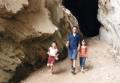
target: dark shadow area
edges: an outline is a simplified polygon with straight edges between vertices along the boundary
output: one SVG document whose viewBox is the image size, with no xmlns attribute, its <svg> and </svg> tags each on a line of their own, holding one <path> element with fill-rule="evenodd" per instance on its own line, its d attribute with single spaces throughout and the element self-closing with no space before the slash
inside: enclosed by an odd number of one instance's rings
<svg viewBox="0 0 120 83">
<path fill-rule="evenodd" d="M 63 0 L 63 5 L 71 11 L 72 13 L 77 19 L 78 20 L 81 32 L 85 35 L 83 36 L 90 37 L 95 36 L 99 34 L 100 23 L 98 22 L 97 18 L 98 4 L 98 0 Z"/>
<path fill-rule="evenodd" d="M 58 70 L 54 71 L 54 74 L 58 75 L 59 74 L 63 73 L 67 71 L 67 69 L 59 68 L 61 69 L 56 69 Z"/>
<path fill-rule="evenodd" d="M 93 65 L 89 64 L 85 66 L 85 70 L 86 72 L 92 70 L 93 69 Z"/>
<path fill-rule="evenodd" d="M 26 63 L 24 64 L 19 65 L 16 70 L 15 74 L 12 79 L 9 80 L 9 83 L 20 83 L 20 81 L 26 79 L 29 75 L 30 77 L 30 73 L 31 74 L 36 71 L 37 71 L 43 67 L 43 64 L 44 66 L 47 61 L 43 61 L 45 62 L 39 62 L 34 65 Z"/>
</svg>

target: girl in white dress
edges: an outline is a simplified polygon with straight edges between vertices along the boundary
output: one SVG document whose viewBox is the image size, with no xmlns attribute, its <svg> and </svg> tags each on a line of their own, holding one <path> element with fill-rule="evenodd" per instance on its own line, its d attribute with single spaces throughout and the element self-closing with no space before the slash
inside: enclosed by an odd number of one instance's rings
<svg viewBox="0 0 120 83">
<path fill-rule="evenodd" d="M 49 67 L 52 74 L 53 74 L 53 68 L 56 60 L 58 60 L 58 50 L 57 45 L 55 41 L 54 40 L 49 48 L 48 52 L 48 56 L 49 54 L 47 66 Z"/>
</svg>

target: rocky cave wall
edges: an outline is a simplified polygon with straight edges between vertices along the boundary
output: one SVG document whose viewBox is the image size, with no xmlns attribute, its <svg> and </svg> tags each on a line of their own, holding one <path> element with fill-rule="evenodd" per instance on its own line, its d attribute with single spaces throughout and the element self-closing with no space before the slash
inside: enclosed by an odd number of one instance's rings
<svg viewBox="0 0 120 83">
<path fill-rule="evenodd" d="M 38 62 L 41 66 L 45 60 L 46 61 L 48 55 L 46 53 L 47 49 L 50 45 L 51 41 L 56 40 L 61 50 L 64 51 L 64 44 L 66 39 L 66 35 L 71 29 L 70 27 L 74 25 L 78 25 L 77 21 L 73 15 L 62 6 L 61 1 L 63 0 L 0 0 L 0 83 L 6 82 L 10 79 L 15 75 L 17 70 L 20 65 L 29 64 L 35 66 Z M 98 14 L 98 19 L 101 23 L 100 33 L 99 35 L 101 40 L 102 40 L 108 43 L 113 46 L 114 50 L 114 54 L 119 60 L 120 58 L 120 43 L 119 45 L 120 37 L 120 33 L 119 35 L 120 29 L 120 24 L 119 17 L 120 19 L 120 14 L 119 9 L 120 11 L 120 5 L 119 7 L 120 1 L 118 0 L 99 0 L 98 7 L 99 5 Z M 64 58 L 66 54 L 65 52 L 62 52 L 60 59 Z"/>
<path fill-rule="evenodd" d="M 48 48 L 53 40 L 57 41 L 60 50 L 61 49 L 62 50 L 59 58 L 62 59 L 66 57 L 66 50 L 64 49 L 65 45 L 66 38 L 67 32 L 69 32 L 71 30 L 71 26 L 75 25 L 78 26 L 78 24 L 76 18 L 66 9 L 62 6 L 61 1 L 62 0 L 0 0 L 0 83 L 6 82 L 17 75 L 19 75 L 18 78 L 19 80 L 21 76 L 19 74 L 25 74 L 19 67 L 21 68 L 21 65 L 28 64 L 33 66 L 39 63 L 41 67 L 44 61 L 46 61 L 48 55 L 46 53 Z"/>
<path fill-rule="evenodd" d="M 100 29 L 100 39 L 108 43 L 112 46 L 114 51 L 113 52 L 115 57 L 120 60 L 120 10 L 119 12 L 120 8 L 120 0 L 99 0 L 99 6 L 98 15 L 98 19 L 101 23 L 102 25 Z"/>
</svg>

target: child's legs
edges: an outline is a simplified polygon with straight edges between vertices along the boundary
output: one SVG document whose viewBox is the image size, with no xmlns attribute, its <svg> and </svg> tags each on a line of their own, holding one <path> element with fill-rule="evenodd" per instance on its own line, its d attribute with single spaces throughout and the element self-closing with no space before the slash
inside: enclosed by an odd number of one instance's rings
<svg viewBox="0 0 120 83">
<path fill-rule="evenodd" d="M 49 68 L 50 66 L 50 70 L 53 71 L 53 66 L 55 62 L 55 57 L 51 56 L 49 56 L 48 60 L 48 64 L 47 64 Z"/>
<path fill-rule="evenodd" d="M 82 57 L 81 66 L 82 67 L 84 68 L 85 66 L 86 57 Z"/>
<path fill-rule="evenodd" d="M 50 67 L 51 63 L 51 57 L 49 55 L 47 63 L 47 67 Z"/>
<path fill-rule="evenodd" d="M 83 60 L 82 62 L 83 58 L 83 57 L 78 58 L 80 59 L 80 67 L 82 67 L 82 64 Z"/>
<path fill-rule="evenodd" d="M 55 62 L 55 57 L 53 57 L 51 63 L 51 69 L 50 67 L 52 74 L 53 72 L 53 70 Z"/>
<path fill-rule="evenodd" d="M 53 66 L 55 65 L 51 64 L 50 67 L 51 74 L 53 71 Z"/>
</svg>

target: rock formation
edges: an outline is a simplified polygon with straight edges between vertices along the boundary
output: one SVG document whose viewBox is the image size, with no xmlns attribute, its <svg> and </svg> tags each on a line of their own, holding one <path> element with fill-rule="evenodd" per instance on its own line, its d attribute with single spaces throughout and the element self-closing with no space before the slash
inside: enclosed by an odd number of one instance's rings
<svg viewBox="0 0 120 83">
<path fill-rule="evenodd" d="M 71 30 L 71 26 L 75 25 L 78 26 L 77 20 L 75 18 L 68 10 L 63 7 L 60 0 L 0 0 L 0 83 L 7 82 L 16 74 L 17 76 L 18 72 L 17 74 L 18 71 L 21 75 L 23 71 L 18 68 L 20 68 L 25 64 L 33 65 L 38 64 L 38 63 L 43 64 L 44 61 L 46 61 L 48 55 L 46 53 L 47 50 L 53 40 L 57 41 L 59 47 L 62 51 L 60 57 L 58 58 L 62 59 L 65 57 L 66 50 L 64 49 L 65 45 L 66 38 L 67 32 L 69 32 Z"/>
<path fill-rule="evenodd" d="M 120 49 L 119 51 L 120 47 L 120 33 L 119 35 L 120 29 L 120 19 L 119 21 L 120 15 L 120 10 L 119 12 L 120 8 L 120 1 L 118 0 L 99 0 L 99 7 L 98 14 L 98 18 L 102 25 L 100 29 L 100 39 L 108 43 L 113 46 L 114 50 L 114 54 L 116 58 L 117 56 L 117 60 L 119 58 L 120 60 Z"/>
</svg>

